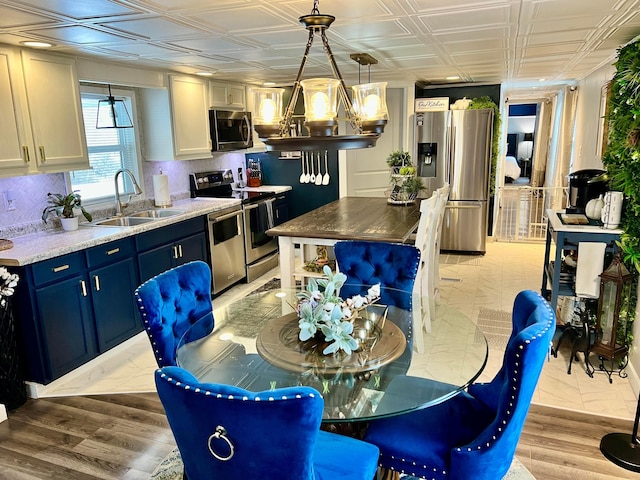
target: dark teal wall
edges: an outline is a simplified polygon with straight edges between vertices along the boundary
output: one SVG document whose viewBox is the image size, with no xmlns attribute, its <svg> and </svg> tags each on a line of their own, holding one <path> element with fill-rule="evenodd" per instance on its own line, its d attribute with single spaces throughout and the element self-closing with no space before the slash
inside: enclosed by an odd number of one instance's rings
<svg viewBox="0 0 640 480">
<path fill-rule="evenodd" d="M 302 169 L 301 159 L 278 159 L 279 152 L 258 153 L 246 154 L 246 159 L 260 159 L 263 173 L 263 185 L 288 185 L 292 187 L 291 204 L 291 218 L 295 217 L 338 199 L 339 193 L 339 177 L 337 155 L 337 151 L 329 151 L 328 160 L 330 179 L 329 185 L 301 184 L 299 180 Z M 324 173 L 324 159 L 321 163 L 322 172 Z M 313 169 L 317 171 L 317 165 Z"/>
</svg>

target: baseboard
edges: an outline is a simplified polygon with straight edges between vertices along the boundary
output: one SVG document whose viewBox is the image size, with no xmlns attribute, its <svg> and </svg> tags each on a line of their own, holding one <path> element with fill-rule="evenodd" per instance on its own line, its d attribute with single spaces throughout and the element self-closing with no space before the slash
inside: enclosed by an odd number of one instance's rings
<svg viewBox="0 0 640 480">
<path fill-rule="evenodd" d="M 33 398 L 42 398 L 52 396 L 51 392 L 56 390 L 62 385 L 79 377 L 103 363 L 111 360 L 115 358 L 134 344 L 138 342 L 142 338 L 147 339 L 147 333 L 143 331 L 134 336 L 88 362 L 46 385 L 29 381 L 25 382 L 28 397 Z"/>
</svg>

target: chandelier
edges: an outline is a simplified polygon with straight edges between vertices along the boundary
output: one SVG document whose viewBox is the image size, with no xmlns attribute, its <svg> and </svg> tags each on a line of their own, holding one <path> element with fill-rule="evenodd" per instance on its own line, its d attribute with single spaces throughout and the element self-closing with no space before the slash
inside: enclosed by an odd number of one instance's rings
<svg viewBox="0 0 640 480">
<path fill-rule="evenodd" d="M 336 18 L 331 15 L 322 15 L 318 9 L 318 0 L 315 0 L 311 14 L 299 17 L 299 21 L 310 33 L 289 101 L 283 114 L 283 88 L 252 88 L 254 106 L 254 129 L 269 151 L 290 151 L 294 150 L 313 151 L 332 149 L 354 149 L 374 147 L 377 140 L 383 132 L 388 119 L 388 113 L 386 103 L 386 82 L 368 83 L 353 86 L 353 102 L 349 97 L 346 86 L 335 60 L 326 36 L 326 31 Z M 334 78 L 315 78 L 302 80 L 304 69 L 316 34 L 320 35 Z M 293 121 L 294 112 L 301 88 L 303 92 L 305 111 L 304 125 L 309 135 L 303 135 L 300 126 Z M 338 101 L 342 102 L 353 135 L 338 135 Z M 350 57 L 363 66 L 378 62 L 367 54 L 355 54 Z"/>
</svg>

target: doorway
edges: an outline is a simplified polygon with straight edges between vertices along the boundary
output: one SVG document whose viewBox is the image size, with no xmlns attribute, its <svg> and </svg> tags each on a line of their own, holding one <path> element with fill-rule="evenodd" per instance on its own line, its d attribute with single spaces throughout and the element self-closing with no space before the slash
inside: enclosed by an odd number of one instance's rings
<svg viewBox="0 0 640 480">
<path fill-rule="evenodd" d="M 534 150 L 536 127 L 538 121 L 539 105 L 535 103 L 522 103 L 520 104 L 510 104 L 508 108 L 505 177 L 505 184 L 524 185 L 530 185 L 534 166 Z"/>
</svg>

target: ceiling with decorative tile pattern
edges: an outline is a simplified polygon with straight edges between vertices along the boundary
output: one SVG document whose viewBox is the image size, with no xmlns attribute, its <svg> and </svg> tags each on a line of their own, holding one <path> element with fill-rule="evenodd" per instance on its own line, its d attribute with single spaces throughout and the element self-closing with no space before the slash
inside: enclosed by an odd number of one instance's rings
<svg viewBox="0 0 640 480">
<path fill-rule="evenodd" d="M 634 39 L 640 32 L 640 0 L 321 0 L 318 4 L 321 13 L 334 15 L 336 19 L 327 34 L 338 65 L 347 83 L 357 83 L 359 65 L 348 58 L 351 53 L 369 53 L 380 62 L 371 67 L 371 80 L 410 80 L 428 85 L 447 83 L 446 77 L 457 76 L 456 82 L 504 83 L 513 86 L 545 85 L 538 80 L 544 78 L 547 84 L 562 84 L 578 80 L 615 59 L 616 49 Z M 0 0 L 0 43 L 16 45 L 25 40 L 39 40 L 54 43 L 53 51 L 187 73 L 210 72 L 218 78 L 253 84 L 269 81 L 290 85 L 297 75 L 308 34 L 297 18 L 311 12 L 314 0 Z M 332 76 L 320 38 L 316 36 L 304 76 Z M 367 66 L 359 73 L 367 80 Z"/>
</svg>

